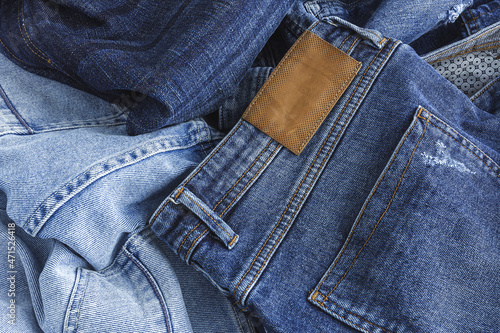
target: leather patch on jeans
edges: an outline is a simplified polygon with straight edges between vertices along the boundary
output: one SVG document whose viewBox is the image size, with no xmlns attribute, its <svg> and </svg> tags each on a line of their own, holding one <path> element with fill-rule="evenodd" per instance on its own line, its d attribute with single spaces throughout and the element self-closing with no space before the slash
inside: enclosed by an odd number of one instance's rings
<svg viewBox="0 0 500 333">
<path fill-rule="evenodd" d="M 306 31 L 295 43 L 281 61 L 243 114 L 243 118 L 297 155 L 302 151 L 351 82 L 361 67 L 362 64 L 319 37 L 310 31 Z"/>
</svg>

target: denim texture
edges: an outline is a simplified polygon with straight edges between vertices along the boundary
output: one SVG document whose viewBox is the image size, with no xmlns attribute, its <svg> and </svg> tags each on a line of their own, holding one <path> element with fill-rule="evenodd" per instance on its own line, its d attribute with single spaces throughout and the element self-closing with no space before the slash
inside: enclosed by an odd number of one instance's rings
<svg viewBox="0 0 500 333">
<path fill-rule="evenodd" d="M 186 261 L 201 270 L 223 290 L 242 310 L 257 314 L 266 326 L 277 332 L 492 332 L 499 327 L 500 259 L 498 240 L 500 160 L 500 120 L 496 109 L 479 109 L 473 102 L 490 91 L 497 81 L 492 82 L 470 99 L 435 70 L 409 46 L 370 30 L 355 28 L 338 20 L 319 23 L 311 30 L 364 65 L 302 153 L 296 156 L 247 122 L 241 120 L 204 161 L 161 205 L 151 220 L 153 231 Z M 478 44 L 499 40 L 498 24 L 456 43 L 465 45 L 475 39 Z M 238 243 L 230 248 L 213 230 L 212 221 L 219 221 L 224 230 L 238 235 Z M 185 196 L 206 209 L 201 213 L 185 203 Z M 448 47 L 461 50 L 457 44 Z"/>
<path fill-rule="evenodd" d="M 188 0 L 177 2 L 125 1 L 83 2 L 67 1 L 21 0 L 0 2 L 0 245 L 8 250 L 15 234 L 15 273 L 9 272 L 9 256 L 0 257 L 0 317 L 8 318 L 12 275 L 15 274 L 17 325 L 1 324 L 0 332 L 417 332 L 496 332 L 500 326 L 500 190 L 500 55 L 500 0 L 399 1 L 395 0 L 225 1 Z M 240 117 L 296 40 L 308 29 L 363 65 L 303 151 L 297 156 Z"/>
<path fill-rule="evenodd" d="M 32 71 L 92 92 L 106 98 L 135 106 L 130 111 L 127 128 L 129 134 L 139 134 L 195 118 L 213 112 L 224 99 L 230 96 L 252 62 L 285 15 L 293 1 L 207 1 L 203 0 L 159 1 L 144 0 L 138 1 L 65 1 L 23 0 L 19 1 L 1 1 L 0 6 L 0 37 L 2 52 L 23 67 Z"/>
<path fill-rule="evenodd" d="M 222 136 L 201 120 L 194 120 L 141 136 L 128 136 L 125 129 L 126 115 L 120 108 L 87 93 L 25 71 L 0 54 L 0 234 L 2 249 L 0 277 L 2 332 L 218 332 L 222 331 L 253 332 L 251 326 L 243 314 L 235 312 L 230 302 L 200 274 L 183 263 L 144 225 L 164 197 L 203 159 Z M 6 324 L 11 298 L 16 300 L 16 325 Z M 15 269 L 10 269 L 6 249 L 15 246 Z M 15 276 L 15 298 L 8 295 L 11 273 Z"/>
</svg>

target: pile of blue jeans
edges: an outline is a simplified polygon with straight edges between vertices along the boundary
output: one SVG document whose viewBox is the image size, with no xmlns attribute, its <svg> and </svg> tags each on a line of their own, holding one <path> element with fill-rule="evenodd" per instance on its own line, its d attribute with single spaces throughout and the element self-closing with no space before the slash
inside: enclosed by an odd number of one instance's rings
<svg viewBox="0 0 500 333">
<path fill-rule="evenodd" d="M 0 332 L 226 332 L 230 333 L 317 332 L 498 332 L 500 328 L 500 0 L 303 0 L 263 1 L 211 0 L 151 1 L 0 0 Z"/>
</svg>

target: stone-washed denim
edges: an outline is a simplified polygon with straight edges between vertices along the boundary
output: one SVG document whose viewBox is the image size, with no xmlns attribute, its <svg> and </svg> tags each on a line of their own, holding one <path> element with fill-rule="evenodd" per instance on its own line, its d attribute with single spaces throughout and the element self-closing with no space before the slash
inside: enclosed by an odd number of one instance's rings
<svg viewBox="0 0 500 333">
<path fill-rule="evenodd" d="M 490 25 L 463 39 L 421 57 L 408 45 L 372 30 L 366 30 L 337 18 L 322 18 L 320 23 L 295 21 L 290 30 L 311 27 L 311 31 L 363 64 L 362 68 L 300 155 L 296 155 L 246 121 L 241 120 L 202 163 L 162 204 L 151 219 L 152 230 L 185 261 L 201 270 L 243 310 L 257 315 L 269 329 L 278 332 L 496 332 L 500 326 L 500 111 L 498 103 L 500 23 Z M 492 3 L 478 7 L 460 18 L 469 29 L 499 8 Z M 479 85 L 474 89 L 457 80 L 462 74 Z M 435 36 L 423 34 L 429 41 Z"/>
<path fill-rule="evenodd" d="M 161 201 L 207 154 L 222 136 L 201 120 L 194 120 L 144 135 L 128 136 L 125 129 L 126 118 L 121 109 L 87 93 L 27 72 L 0 54 L 0 313 L 2 333 L 59 332 L 252 332 L 251 326 L 242 315 L 235 312 L 230 302 L 198 272 L 185 265 L 144 225 Z M 11 300 L 15 301 L 15 325 L 8 324 Z"/>
</svg>

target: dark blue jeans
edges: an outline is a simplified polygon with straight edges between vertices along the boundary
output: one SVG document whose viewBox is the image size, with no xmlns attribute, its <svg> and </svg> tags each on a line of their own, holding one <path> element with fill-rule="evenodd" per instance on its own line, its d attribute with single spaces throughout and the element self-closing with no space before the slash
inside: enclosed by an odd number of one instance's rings
<svg viewBox="0 0 500 333">
<path fill-rule="evenodd" d="M 362 65 L 355 77 L 304 149 L 297 155 L 245 120 L 241 120 L 204 161 L 161 205 L 151 220 L 153 231 L 187 262 L 201 270 L 243 310 L 260 316 L 266 326 L 277 332 L 344 332 L 350 329 L 365 332 L 493 332 L 500 326 L 500 261 L 498 224 L 500 213 L 500 120 L 497 111 L 486 107 L 482 110 L 474 104 L 493 105 L 491 97 L 498 89 L 498 72 L 473 96 L 468 97 L 436 71 L 408 45 L 338 20 L 315 24 L 311 31 Z M 500 43 L 500 23 L 427 56 L 429 63 L 436 66 Z"/>
</svg>

